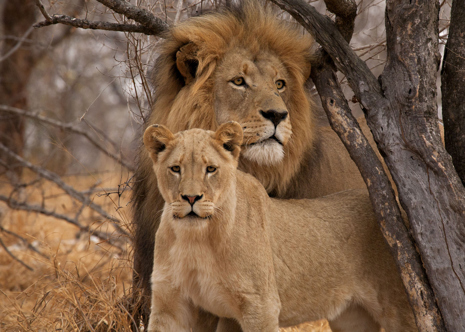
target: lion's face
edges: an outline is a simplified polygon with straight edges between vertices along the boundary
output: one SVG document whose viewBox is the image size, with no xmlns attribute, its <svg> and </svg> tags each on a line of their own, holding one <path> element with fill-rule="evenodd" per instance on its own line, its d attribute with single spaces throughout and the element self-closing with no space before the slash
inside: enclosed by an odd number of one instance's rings
<svg viewBox="0 0 465 332">
<path fill-rule="evenodd" d="M 311 38 L 293 27 L 275 18 L 274 14 L 262 11 L 262 6 L 253 6 L 246 7 L 243 14 L 227 11 L 220 13 L 193 18 L 172 28 L 169 35 L 163 44 L 154 70 L 155 96 L 153 109 L 148 124 L 164 124 L 174 132 L 195 128 L 214 130 L 220 125 L 229 121 L 237 121 L 244 130 L 244 142 L 239 163 L 240 169 L 257 177 L 269 193 L 284 192 L 295 174 L 300 170 L 304 156 L 308 156 L 316 139 L 311 101 L 306 91 L 306 81 L 310 74 Z M 144 160 L 145 166 L 150 167 L 149 160 Z"/>
<path fill-rule="evenodd" d="M 244 134 L 243 157 L 259 164 L 270 165 L 280 163 L 284 156 L 283 146 L 287 144 L 292 134 L 292 129 L 289 112 L 286 106 L 287 90 L 290 83 L 290 76 L 280 60 L 275 56 L 267 52 L 263 52 L 258 56 L 254 56 L 245 49 L 241 49 L 227 53 L 219 65 L 214 77 L 214 106 L 216 119 L 219 124 L 234 120 L 241 124 Z"/>
<path fill-rule="evenodd" d="M 242 140 L 242 133 L 239 123 L 226 123 L 220 127 L 216 133 L 197 129 L 188 130 L 174 135 L 164 126 L 152 126 L 147 129 L 144 135 L 144 143 L 153 161 L 159 189 L 165 201 L 169 205 L 173 218 L 182 222 L 188 221 L 202 224 L 202 220 L 212 217 L 215 212 L 215 207 L 223 202 L 225 198 L 222 194 L 234 185 L 234 172 L 237 167 L 237 161 L 240 151 L 239 147 Z"/>
</svg>

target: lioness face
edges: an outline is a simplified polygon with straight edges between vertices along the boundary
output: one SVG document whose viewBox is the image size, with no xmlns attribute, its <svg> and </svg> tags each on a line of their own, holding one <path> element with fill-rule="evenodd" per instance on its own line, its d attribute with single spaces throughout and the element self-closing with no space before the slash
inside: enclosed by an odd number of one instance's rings
<svg viewBox="0 0 465 332">
<path fill-rule="evenodd" d="M 219 65 L 215 76 L 214 91 L 215 109 L 217 122 L 221 124 L 230 121 L 236 121 L 241 124 L 244 134 L 243 157 L 263 165 L 272 165 L 281 162 L 284 156 L 283 146 L 287 144 L 292 134 L 291 123 L 286 103 L 290 75 L 277 57 L 270 53 L 265 52 L 253 57 L 248 51 L 240 49 L 227 54 Z"/>
<path fill-rule="evenodd" d="M 234 183 L 234 175 L 240 151 L 240 144 L 242 140 L 242 131 L 238 123 L 228 123 L 221 126 L 216 133 L 197 129 L 193 129 L 173 135 L 165 126 L 153 126 L 148 128 L 144 135 L 144 143 L 154 163 L 154 168 L 157 178 L 159 189 L 165 201 L 170 207 L 173 218 L 182 221 L 197 221 L 212 217 L 216 211 L 215 207 L 225 201 L 221 194 L 228 190 Z"/>
</svg>

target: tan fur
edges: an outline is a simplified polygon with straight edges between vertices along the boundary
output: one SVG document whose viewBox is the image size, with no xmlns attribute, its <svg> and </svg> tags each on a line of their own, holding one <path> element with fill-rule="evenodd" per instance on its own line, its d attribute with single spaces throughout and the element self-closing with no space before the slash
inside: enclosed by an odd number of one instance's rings
<svg viewBox="0 0 465 332">
<path fill-rule="evenodd" d="M 155 98 L 154 106 L 147 125 L 157 123 L 165 125 L 174 132 L 192 128 L 216 130 L 218 125 L 233 120 L 239 122 L 244 130 L 244 143 L 238 169 L 253 175 L 261 182 L 271 196 L 283 198 L 313 198 L 352 188 L 366 188 L 364 183 L 355 165 L 337 136 L 330 128 L 320 128 L 315 125 L 313 106 L 307 95 L 305 84 L 310 72 L 310 57 L 311 39 L 286 23 L 276 19 L 276 15 L 266 11 L 257 2 L 249 1 L 241 10 L 225 11 L 190 19 L 172 28 L 163 43 L 154 71 Z M 134 201 L 135 243 L 134 255 L 135 287 L 144 289 L 148 295 L 150 287 L 149 280 L 152 269 L 154 238 L 163 204 L 152 169 L 152 163 L 145 151 L 141 151 L 138 171 L 136 173 L 133 195 Z M 289 114 L 275 129 L 271 121 L 263 116 L 261 111 L 273 110 Z M 249 85 L 245 88 L 234 86 L 232 80 L 237 77 L 243 77 Z M 252 145 L 274 134 L 282 145 L 272 140 Z M 278 90 L 276 84 L 280 79 L 286 82 L 284 89 Z"/>
<path fill-rule="evenodd" d="M 335 331 L 378 331 L 382 326 L 387 332 L 416 331 L 413 315 L 394 262 L 379 230 L 367 193 L 363 190 L 352 190 L 317 199 L 287 200 L 270 199 L 262 185 L 253 177 L 236 169 L 242 131 L 237 122 L 223 124 L 216 132 L 194 129 L 178 133 L 173 137 L 166 127 L 148 128 L 143 138 L 154 163 L 153 169 L 159 181 L 159 189 L 166 201 L 160 226 L 156 236 L 154 267 L 152 278 L 152 310 L 148 331 L 190 331 L 200 307 L 222 318 L 217 331 L 230 331 L 232 319 L 239 323 L 243 331 L 278 331 L 278 326 L 289 326 L 326 317 Z M 163 142 L 165 148 L 160 152 L 156 148 L 158 140 Z M 202 197 L 192 204 L 186 197 Z M 179 167 L 179 173 L 170 170 L 173 166 Z"/>
</svg>

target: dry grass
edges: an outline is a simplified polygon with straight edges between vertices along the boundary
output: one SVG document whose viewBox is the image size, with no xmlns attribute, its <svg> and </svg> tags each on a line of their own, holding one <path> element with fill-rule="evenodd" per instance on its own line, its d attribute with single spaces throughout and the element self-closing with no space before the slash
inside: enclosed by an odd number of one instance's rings
<svg viewBox="0 0 465 332">
<path fill-rule="evenodd" d="M 0 237 L 11 252 L 26 264 L 33 268 L 32 272 L 12 258 L 4 249 L 0 247 L 0 331 L 130 331 L 130 324 L 126 300 L 131 291 L 132 269 L 129 240 L 122 251 L 85 234 L 79 234 L 74 226 L 52 218 L 22 211 L 13 211 L 0 202 L 0 225 L 5 228 L 26 238 L 49 257 L 44 257 L 29 250 L 16 238 L 0 231 Z M 54 209 L 61 213 L 75 213 L 76 207 L 70 198 L 51 185 L 45 185 L 38 189 L 32 189 L 24 194 L 30 202 L 39 203 L 44 196 L 53 197 Z M 111 197 L 95 197 L 95 201 L 105 206 L 107 211 L 119 216 L 124 222 L 127 229 L 130 212 L 127 206 L 129 195 L 123 195 L 118 205 Z M 320 321 L 282 330 L 289 332 L 331 332 L 326 321 Z M 77 187 L 88 188 L 96 181 L 93 177 L 67 178 L 68 183 Z M 116 175 L 108 175 L 100 185 L 104 187 L 115 186 L 121 179 Z M 92 224 L 95 219 L 91 211 L 83 210 L 83 219 Z M 103 223 L 100 228 L 111 232 L 111 226 Z M 1 188 L 1 192 L 6 193 L 9 188 Z M 120 207 L 116 213 L 116 205 Z"/>
</svg>

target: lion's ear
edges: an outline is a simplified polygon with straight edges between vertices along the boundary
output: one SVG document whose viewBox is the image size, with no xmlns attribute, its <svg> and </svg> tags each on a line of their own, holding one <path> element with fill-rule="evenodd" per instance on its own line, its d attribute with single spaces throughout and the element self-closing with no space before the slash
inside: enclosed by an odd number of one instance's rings
<svg viewBox="0 0 465 332">
<path fill-rule="evenodd" d="M 195 78 L 199 62 L 197 55 L 198 50 L 198 46 L 192 42 L 190 42 L 179 49 L 176 54 L 176 64 L 177 68 L 185 80 L 185 84 L 188 84 Z"/>
<path fill-rule="evenodd" d="M 222 124 L 215 133 L 215 139 L 220 142 L 224 149 L 231 152 L 234 158 L 238 159 L 240 152 L 240 147 L 242 143 L 243 139 L 243 132 L 241 127 L 239 123 L 233 121 Z"/>
<path fill-rule="evenodd" d="M 155 124 L 147 128 L 144 134 L 143 139 L 144 144 L 149 153 L 150 156 L 154 162 L 157 162 L 158 154 L 164 150 L 169 142 L 175 138 L 173 134 L 166 126 L 160 125 Z"/>
</svg>

